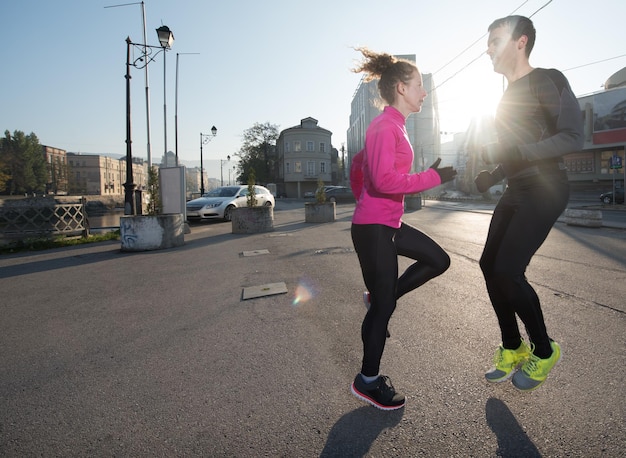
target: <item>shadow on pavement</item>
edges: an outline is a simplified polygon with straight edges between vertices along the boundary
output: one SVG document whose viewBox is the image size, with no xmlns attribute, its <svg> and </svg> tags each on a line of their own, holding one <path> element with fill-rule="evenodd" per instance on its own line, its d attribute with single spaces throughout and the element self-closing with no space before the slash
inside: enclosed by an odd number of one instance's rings
<svg viewBox="0 0 626 458">
<path fill-rule="evenodd" d="M 498 448 L 495 455 L 499 457 L 509 458 L 518 457 L 522 458 L 541 457 L 541 455 L 536 447 L 525 432 L 505 403 L 498 399 L 493 398 L 489 398 L 486 404 L 486 419 L 489 426 L 496 435 L 498 444 Z"/>
<path fill-rule="evenodd" d="M 367 455 L 373 443 L 384 430 L 396 426 L 401 420 L 404 414 L 404 408 L 393 411 L 382 411 L 368 405 L 347 413 L 336 422 L 329 433 L 325 446 L 319 457 L 361 457 Z"/>
</svg>

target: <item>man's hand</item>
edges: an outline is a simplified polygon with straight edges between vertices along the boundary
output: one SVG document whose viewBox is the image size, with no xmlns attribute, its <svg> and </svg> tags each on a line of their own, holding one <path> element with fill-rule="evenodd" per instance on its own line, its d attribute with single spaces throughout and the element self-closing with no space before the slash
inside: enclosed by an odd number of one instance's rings
<svg viewBox="0 0 626 458">
<path fill-rule="evenodd" d="M 451 166 L 441 167 L 440 169 L 439 165 L 441 161 L 441 158 L 439 158 L 429 167 L 436 171 L 439 175 L 441 180 L 441 184 L 448 182 L 454 179 L 457 175 L 457 171 Z"/>
<path fill-rule="evenodd" d="M 482 170 L 475 178 L 474 182 L 477 188 L 480 193 L 484 193 L 488 191 L 491 186 L 496 185 L 497 181 L 490 172 L 486 170 Z"/>
</svg>

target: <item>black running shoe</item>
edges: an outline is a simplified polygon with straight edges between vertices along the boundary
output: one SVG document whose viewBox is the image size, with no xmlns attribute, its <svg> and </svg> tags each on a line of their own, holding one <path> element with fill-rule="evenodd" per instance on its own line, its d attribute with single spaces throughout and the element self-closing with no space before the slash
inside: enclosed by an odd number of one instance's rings
<svg viewBox="0 0 626 458">
<path fill-rule="evenodd" d="M 364 382 L 360 374 L 357 374 L 354 381 L 351 386 L 351 391 L 356 397 L 369 403 L 375 407 L 384 410 L 393 410 L 401 408 L 405 405 L 405 397 L 396 392 L 388 376 L 381 375 L 379 378 L 369 384 Z"/>
</svg>

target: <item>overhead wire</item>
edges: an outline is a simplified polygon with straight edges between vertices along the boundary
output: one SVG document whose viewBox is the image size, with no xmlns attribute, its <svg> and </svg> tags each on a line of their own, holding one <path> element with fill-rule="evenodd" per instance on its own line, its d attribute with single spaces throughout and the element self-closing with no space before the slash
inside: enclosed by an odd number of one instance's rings
<svg viewBox="0 0 626 458">
<path fill-rule="evenodd" d="M 433 91 L 440 88 L 442 86 L 447 82 L 466 69 L 484 55 L 486 51 L 483 51 L 476 57 L 438 85 L 433 89 Z M 486 33 L 480 37 L 469 46 L 438 70 L 432 74 L 433 75 L 440 71 L 458 58 L 480 41 L 489 34 Z M 548 0 L 547 2 L 528 17 L 531 18 L 544 8 L 550 4 L 554 0 Z M 518 7 L 509 14 L 512 15 L 525 5 L 530 0 L 526 0 Z"/>
<path fill-rule="evenodd" d="M 433 75 L 438 73 L 452 63 L 458 58 L 460 57 L 466 52 L 473 47 L 479 42 L 485 38 L 489 33 L 485 33 L 462 51 L 445 64 L 440 68 L 433 73 Z M 510 15 L 514 14 L 517 11 L 530 0 L 526 0 L 517 8 L 510 13 Z"/>
</svg>

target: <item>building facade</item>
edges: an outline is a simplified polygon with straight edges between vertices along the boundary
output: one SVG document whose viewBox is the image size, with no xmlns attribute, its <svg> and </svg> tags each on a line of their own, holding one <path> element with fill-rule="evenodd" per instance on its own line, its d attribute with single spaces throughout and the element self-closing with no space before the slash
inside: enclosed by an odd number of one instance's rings
<svg viewBox="0 0 626 458">
<path fill-rule="evenodd" d="M 125 192 L 123 185 L 126 181 L 126 158 L 116 159 L 108 156 L 73 153 L 67 153 L 70 174 L 69 181 L 71 194 L 77 194 L 111 196 L 122 196 Z M 147 167 L 142 158 L 133 158 L 133 182 L 138 190 L 147 189 Z"/>
<path fill-rule="evenodd" d="M 67 162 L 67 154 L 65 150 L 44 145 L 41 145 L 47 166 L 48 178 L 46 185 L 46 194 L 65 195 L 69 193 L 69 166 Z"/>
<path fill-rule="evenodd" d="M 337 150 L 332 148 L 331 138 L 333 133 L 317 125 L 319 121 L 311 117 L 303 118 L 299 125 L 281 131 L 278 138 L 276 148 L 278 159 L 278 194 L 290 197 L 303 197 L 305 192 L 315 191 L 319 180 L 330 185 L 333 181 L 333 156 L 334 158 L 335 176 L 337 172 Z"/>
<path fill-rule="evenodd" d="M 625 155 L 626 137 L 626 81 L 621 81 L 619 85 L 612 85 L 610 78 L 605 85 L 606 90 L 578 98 L 584 121 L 585 142 L 583 151 L 565 156 L 564 160 L 567 168 L 570 182 L 574 188 L 594 188 L 600 190 L 611 188 L 615 180 L 617 187 L 623 187 L 626 180 L 626 159 Z M 626 68 L 622 70 L 626 80 Z"/>
</svg>

